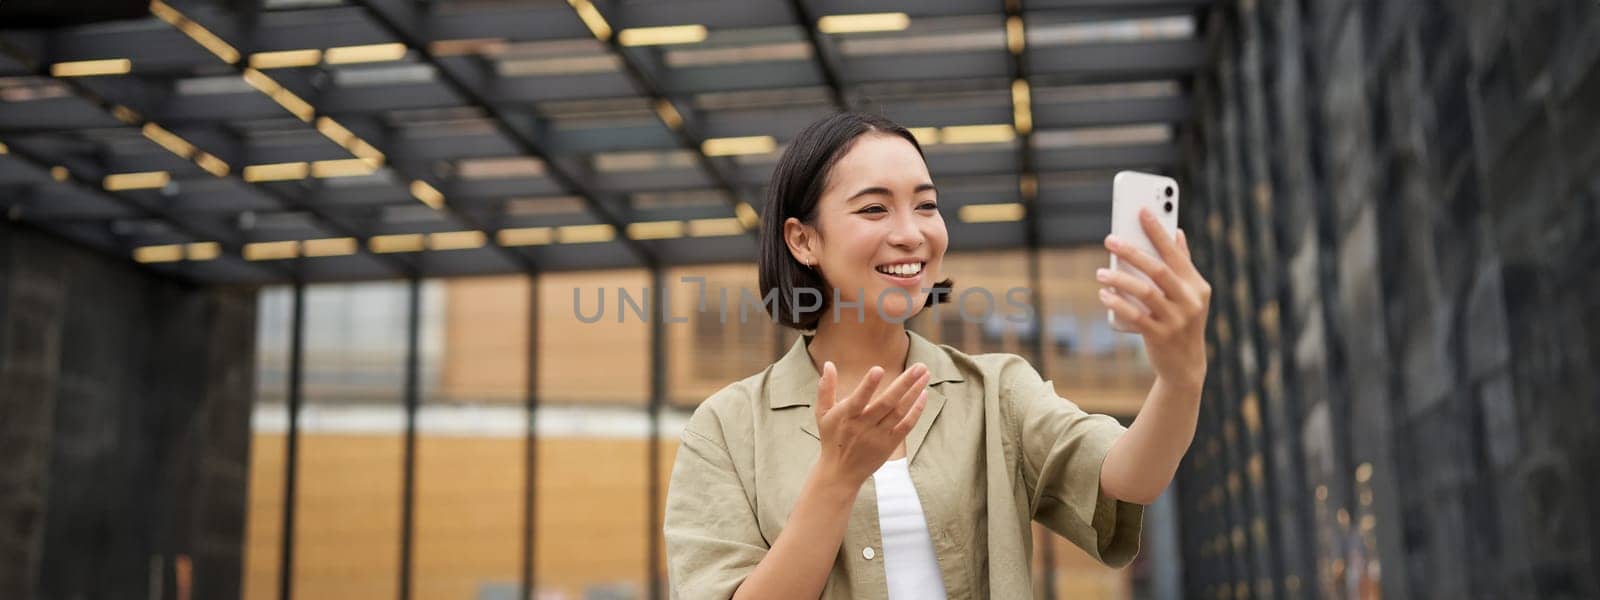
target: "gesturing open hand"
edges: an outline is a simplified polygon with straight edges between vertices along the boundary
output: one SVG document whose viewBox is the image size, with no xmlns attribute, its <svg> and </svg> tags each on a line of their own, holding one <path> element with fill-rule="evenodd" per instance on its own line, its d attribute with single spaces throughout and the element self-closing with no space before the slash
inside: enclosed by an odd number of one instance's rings
<svg viewBox="0 0 1600 600">
<path fill-rule="evenodd" d="M 1152 256 L 1112 236 L 1108 236 L 1105 247 L 1149 276 L 1149 281 L 1125 272 L 1101 269 L 1097 273 L 1098 280 L 1107 287 L 1100 290 L 1100 300 L 1124 323 L 1143 336 L 1147 352 L 1157 376 L 1172 382 L 1197 387 L 1203 383 L 1206 370 L 1204 334 L 1212 288 L 1192 262 L 1186 238 L 1181 229 L 1175 236 L 1168 236 L 1148 209 L 1142 209 L 1139 214 L 1142 227 L 1160 256 Z M 1113 291 L 1118 291 L 1138 299 L 1148 310 L 1144 310 Z"/>
<path fill-rule="evenodd" d="M 842 400 L 836 400 L 837 375 L 835 365 L 830 361 L 825 363 L 818 387 L 818 396 L 814 406 L 821 444 L 820 461 L 851 483 L 862 483 L 882 466 L 917 422 L 925 406 L 929 373 L 925 365 L 918 362 L 882 389 L 878 389 L 884 370 L 877 366 L 872 367 L 854 390 Z"/>
</svg>

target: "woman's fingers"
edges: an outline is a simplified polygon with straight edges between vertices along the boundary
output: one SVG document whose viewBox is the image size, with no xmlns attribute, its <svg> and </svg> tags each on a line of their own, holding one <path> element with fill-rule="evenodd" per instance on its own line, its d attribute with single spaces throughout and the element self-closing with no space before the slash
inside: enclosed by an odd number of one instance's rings
<svg viewBox="0 0 1600 600">
<path fill-rule="evenodd" d="M 1142 312 L 1134 305 L 1118 295 L 1109 288 L 1100 288 L 1099 297 L 1102 303 L 1115 314 L 1120 323 L 1137 333 L 1144 334 L 1151 331 L 1152 322 L 1150 317 Z"/>
<path fill-rule="evenodd" d="M 865 422 L 869 424 L 875 424 L 882 420 L 884 416 L 893 410 L 901 397 L 919 380 L 926 381 L 922 378 L 927 372 L 926 365 L 918 363 L 906 370 L 872 400 L 871 404 L 862 415 Z"/>
<path fill-rule="evenodd" d="M 1181 254 L 1176 245 L 1174 236 L 1170 236 L 1163 230 L 1157 217 L 1146 207 L 1139 210 L 1139 218 L 1143 231 L 1151 241 L 1161 259 L 1168 264 L 1176 264 L 1183 260 Z"/>
<path fill-rule="evenodd" d="M 876 390 L 884 372 L 880 366 L 873 366 L 846 399 L 845 403 L 851 407 L 851 416 L 860 416 L 867 407 L 873 395 L 873 391 Z"/>
<path fill-rule="evenodd" d="M 1121 291 L 1141 301 L 1158 321 L 1171 314 L 1172 308 L 1171 303 L 1165 294 L 1152 283 L 1130 273 L 1102 268 L 1097 270 L 1097 279 L 1103 284 Z"/>
<path fill-rule="evenodd" d="M 1186 284 L 1167 263 L 1114 237 L 1108 237 L 1105 246 L 1119 257 L 1146 274 L 1158 287 L 1166 297 L 1176 302 L 1183 302 L 1188 296 Z M 1189 264 L 1184 260 L 1184 264 Z"/>
<path fill-rule="evenodd" d="M 881 401 L 890 405 L 890 409 L 876 424 L 880 426 L 890 427 L 897 423 L 910 408 L 920 393 L 926 390 L 931 374 L 924 368 L 921 374 L 908 386 L 904 390 L 895 395 L 892 390 L 885 393 Z"/>
<path fill-rule="evenodd" d="M 837 375 L 836 368 L 831 361 L 825 361 L 822 374 L 819 380 L 816 405 L 816 413 L 819 419 L 834 407 L 836 400 L 836 387 Z"/>
<path fill-rule="evenodd" d="M 902 440 L 918 422 L 925 407 L 928 391 L 925 387 L 918 395 L 907 411 L 894 426 L 891 430 L 895 440 Z"/>
</svg>

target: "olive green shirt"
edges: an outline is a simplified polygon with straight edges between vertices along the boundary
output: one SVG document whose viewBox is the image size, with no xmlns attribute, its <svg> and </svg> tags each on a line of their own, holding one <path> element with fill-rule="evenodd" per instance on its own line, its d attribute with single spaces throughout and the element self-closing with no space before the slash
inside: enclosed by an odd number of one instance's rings
<svg viewBox="0 0 1600 600">
<path fill-rule="evenodd" d="M 906 439 L 910 475 L 922 504 L 945 590 L 950 598 L 1030 598 L 1031 521 L 1037 520 L 1109 566 L 1122 567 L 1137 554 L 1144 507 L 1101 495 L 1098 475 L 1107 452 L 1125 429 L 1112 417 L 1088 414 L 1060 396 L 1023 358 L 1010 354 L 969 355 L 909 332 L 908 364 L 925 363 L 931 371 L 926 409 Z M 694 600 L 730 597 L 781 534 L 820 448 L 813 404 L 820 376 L 808 355 L 809 336 L 802 336 L 783 358 L 759 373 L 723 388 L 698 407 L 684 429 L 671 477 L 663 523 L 672 598 Z M 869 476 L 858 493 L 822 599 L 887 599 L 874 481 Z"/>
</svg>

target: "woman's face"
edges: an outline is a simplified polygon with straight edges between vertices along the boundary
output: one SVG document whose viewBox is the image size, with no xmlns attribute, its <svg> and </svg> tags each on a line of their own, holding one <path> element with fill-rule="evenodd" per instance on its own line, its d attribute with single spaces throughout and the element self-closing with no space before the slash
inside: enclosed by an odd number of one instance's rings
<svg viewBox="0 0 1600 600">
<path fill-rule="evenodd" d="M 788 228 L 805 232 L 803 236 L 790 235 L 791 249 L 802 263 L 811 261 L 843 301 L 864 302 L 864 319 L 877 319 L 880 303 L 884 315 L 898 322 L 913 315 L 926 303 L 927 289 L 941 280 L 942 258 L 948 245 L 948 234 L 937 204 L 937 196 L 924 160 L 910 142 L 898 136 L 869 132 L 856 140 L 852 147 L 836 162 L 819 199 L 813 226 L 804 226 L 791 217 Z M 857 319 L 854 307 L 837 310 L 840 321 Z M 833 319 L 832 309 L 822 319 Z"/>
</svg>

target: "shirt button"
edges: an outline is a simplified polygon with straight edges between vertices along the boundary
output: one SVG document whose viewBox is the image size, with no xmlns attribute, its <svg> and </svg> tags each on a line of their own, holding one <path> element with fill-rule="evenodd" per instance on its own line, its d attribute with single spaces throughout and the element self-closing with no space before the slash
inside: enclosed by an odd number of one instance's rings
<svg viewBox="0 0 1600 600">
<path fill-rule="evenodd" d="M 871 546 L 863 548 L 862 552 L 862 556 L 867 560 L 871 560 L 875 558 L 876 554 L 875 550 Z"/>
</svg>

